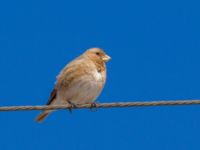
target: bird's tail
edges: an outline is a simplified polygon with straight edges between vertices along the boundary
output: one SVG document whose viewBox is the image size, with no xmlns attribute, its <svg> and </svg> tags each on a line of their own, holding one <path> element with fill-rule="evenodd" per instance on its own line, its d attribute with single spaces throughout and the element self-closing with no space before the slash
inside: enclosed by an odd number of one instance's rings
<svg viewBox="0 0 200 150">
<path fill-rule="evenodd" d="M 38 122 L 42 123 L 44 120 L 53 110 L 45 110 L 43 111 L 37 116 L 35 120 Z M 48 103 L 45 105 L 51 105 L 57 101 L 55 101 L 56 99 L 55 100 L 56 94 L 56 90 L 54 89 L 51 94 L 51 98 L 50 96 Z"/>
<path fill-rule="evenodd" d="M 41 123 L 45 120 L 45 118 L 52 112 L 50 111 L 44 111 L 42 112 L 37 116 L 35 120 Z"/>
</svg>

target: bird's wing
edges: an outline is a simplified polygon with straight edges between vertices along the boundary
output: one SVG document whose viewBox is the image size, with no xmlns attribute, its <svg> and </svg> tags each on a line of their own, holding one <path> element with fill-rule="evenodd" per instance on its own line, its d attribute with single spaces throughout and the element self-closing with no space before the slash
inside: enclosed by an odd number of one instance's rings
<svg viewBox="0 0 200 150">
<path fill-rule="evenodd" d="M 55 87 L 51 93 L 50 97 L 46 105 L 50 105 L 56 97 L 57 93 L 57 89 L 56 91 Z"/>
</svg>

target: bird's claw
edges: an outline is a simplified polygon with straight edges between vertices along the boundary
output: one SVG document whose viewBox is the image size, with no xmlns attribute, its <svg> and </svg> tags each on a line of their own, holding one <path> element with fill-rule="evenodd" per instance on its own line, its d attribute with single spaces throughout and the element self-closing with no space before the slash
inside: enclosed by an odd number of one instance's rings
<svg viewBox="0 0 200 150">
<path fill-rule="evenodd" d="M 69 101 L 68 102 L 70 106 L 68 108 L 69 112 L 72 113 L 72 110 L 75 108 L 77 108 L 77 105 Z"/>
<path fill-rule="evenodd" d="M 98 110 L 96 109 L 97 107 L 97 103 L 96 102 L 92 102 L 91 105 L 90 110 L 94 112 L 94 111 Z"/>
</svg>

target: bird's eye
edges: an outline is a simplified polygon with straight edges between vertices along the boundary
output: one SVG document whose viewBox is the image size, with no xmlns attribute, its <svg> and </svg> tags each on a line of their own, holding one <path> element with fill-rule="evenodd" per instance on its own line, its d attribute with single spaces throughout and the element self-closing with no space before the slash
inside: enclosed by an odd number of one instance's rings
<svg viewBox="0 0 200 150">
<path fill-rule="evenodd" d="M 98 52 L 96 52 L 96 55 L 100 55 L 100 53 Z"/>
</svg>

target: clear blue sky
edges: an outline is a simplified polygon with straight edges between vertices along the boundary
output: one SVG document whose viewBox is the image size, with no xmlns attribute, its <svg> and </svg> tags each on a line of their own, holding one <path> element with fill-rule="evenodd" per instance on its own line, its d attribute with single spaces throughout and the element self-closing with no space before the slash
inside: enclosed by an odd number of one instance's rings
<svg viewBox="0 0 200 150">
<path fill-rule="evenodd" d="M 58 1 L 42 0 L 17 0 L 0 1 L 0 66 L 1 70 L 0 79 L 0 105 L 36 105 L 45 104 L 54 85 L 56 75 L 65 64 L 88 48 L 93 47 L 102 47 L 112 57 L 112 61 L 108 63 L 108 78 L 106 86 L 98 101 L 102 102 L 135 101 L 166 100 L 189 99 L 200 99 L 200 15 L 199 2 L 194 0 L 168 0 L 164 1 L 154 0 L 125 0 L 121 1 L 111 0 L 93 1 L 95 0 L 76 1 L 56 0 Z M 0 113 L 0 149 L 5 150 L 53 150 L 57 149 L 62 150 L 95 150 L 109 149 L 122 150 L 126 149 L 145 150 L 196 150 L 200 149 L 200 106 L 170 106 L 166 107 L 131 108 L 111 109 L 100 109 L 94 113 L 87 110 L 76 110 L 71 114 L 64 110 L 53 113 L 42 125 L 33 121 L 39 111 L 15 112 L 6 112 Z"/>
</svg>

